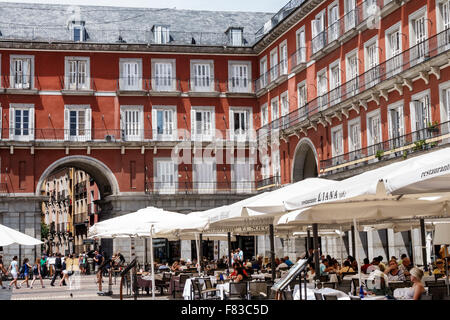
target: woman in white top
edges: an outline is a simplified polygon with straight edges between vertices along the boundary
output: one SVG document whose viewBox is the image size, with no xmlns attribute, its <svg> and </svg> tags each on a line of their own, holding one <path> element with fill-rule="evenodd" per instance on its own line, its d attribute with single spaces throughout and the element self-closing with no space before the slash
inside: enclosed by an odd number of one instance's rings
<svg viewBox="0 0 450 320">
<path fill-rule="evenodd" d="M 9 290 L 14 283 L 16 289 L 20 289 L 20 288 L 17 283 L 19 271 L 19 268 L 17 260 L 19 258 L 16 256 L 14 256 L 12 261 L 8 269 L 8 272 L 10 272 L 13 278 L 9 285 Z"/>
<path fill-rule="evenodd" d="M 416 268 L 414 268 L 410 270 L 411 280 L 413 282 L 413 286 L 407 291 L 407 298 L 409 299 L 416 300 L 420 300 L 421 296 L 425 291 L 425 289 L 421 281 L 423 276 L 423 271 L 415 267 Z"/>
</svg>

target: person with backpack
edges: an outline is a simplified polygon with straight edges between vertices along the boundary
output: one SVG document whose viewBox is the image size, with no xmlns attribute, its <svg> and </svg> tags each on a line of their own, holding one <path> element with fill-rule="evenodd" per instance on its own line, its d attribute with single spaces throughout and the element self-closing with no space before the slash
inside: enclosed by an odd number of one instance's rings
<svg viewBox="0 0 450 320">
<path fill-rule="evenodd" d="M 21 271 L 21 275 L 23 272 L 24 278 L 25 279 L 21 282 L 20 286 L 21 286 L 25 283 L 27 284 L 27 288 L 29 288 L 29 278 L 31 271 L 32 267 L 29 263 L 29 259 L 25 257 Z"/>
<path fill-rule="evenodd" d="M 30 287 L 32 290 L 35 281 L 36 281 L 37 278 L 39 278 L 41 283 L 42 288 L 46 288 L 45 287 L 43 282 L 42 273 L 41 259 L 37 258 L 35 264 L 32 269 L 33 279 L 31 283 L 31 287 Z"/>
<path fill-rule="evenodd" d="M 50 285 L 53 286 L 54 286 L 54 282 L 55 282 L 58 275 L 60 276 L 60 278 L 64 280 L 63 278 L 64 278 L 62 273 L 63 269 L 63 263 L 60 252 L 59 254 L 58 252 L 54 265 L 54 274 Z M 63 280 L 63 285 L 66 285 L 64 281 Z"/>
</svg>

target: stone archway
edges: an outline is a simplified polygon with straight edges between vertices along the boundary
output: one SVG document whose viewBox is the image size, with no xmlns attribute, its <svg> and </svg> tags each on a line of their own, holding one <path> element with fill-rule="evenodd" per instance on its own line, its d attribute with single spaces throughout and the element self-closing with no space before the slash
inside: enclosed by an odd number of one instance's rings
<svg viewBox="0 0 450 320">
<path fill-rule="evenodd" d="M 42 186 L 46 178 L 53 173 L 61 169 L 72 167 L 85 171 L 94 179 L 97 184 L 102 199 L 110 195 L 118 195 L 120 192 L 118 183 L 113 173 L 105 164 L 94 158 L 85 156 L 67 156 L 56 161 L 49 166 L 42 174 L 36 186 L 36 195 L 40 195 Z"/>
<path fill-rule="evenodd" d="M 318 171 L 317 154 L 314 146 L 310 139 L 306 138 L 302 138 L 298 143 L 294 155 L 294 159 L 292 169 L 292 182 L 296 182 L 312 177 L 318 177 Z"/>
</svg>

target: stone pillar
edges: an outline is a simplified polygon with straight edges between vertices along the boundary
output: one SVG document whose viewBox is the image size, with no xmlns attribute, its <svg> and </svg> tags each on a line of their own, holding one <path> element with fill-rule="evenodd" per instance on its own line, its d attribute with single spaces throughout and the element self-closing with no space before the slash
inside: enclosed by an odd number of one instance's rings
<svg viewBox="0 0 450 320">
<path fill-rule="evenodd" d="M 0 197 L 0 209 L 1 223 L 6 226 L 26 234 L 39 240 L 41 240 L 41 209 L 40 205 L 42 201 L 46 201 L 47 197 L 39 196 L 34 196 L 9 195 Z M 4 261 L 8 266 L 14 255 L 19 256 L 19 260 L 23 262 L 23 258 L 27 258 L 31 261 L 40 256 L 41 252 L 41 246 L 21 246 L 13 244 L 13 245 L 3 247 L 3 257 Z"/>
</svg>

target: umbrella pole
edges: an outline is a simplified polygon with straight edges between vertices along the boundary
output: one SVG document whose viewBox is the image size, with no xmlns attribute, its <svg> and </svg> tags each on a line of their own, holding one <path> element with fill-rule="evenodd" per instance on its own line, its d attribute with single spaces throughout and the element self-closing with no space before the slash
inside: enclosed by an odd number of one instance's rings
<svg viewBox="0 0 450 320">
<path fill-rule="evenodd" d="M 318 224 L 316 223 L 314 223 L 312 227 L 313 227 L 313 231 L 314 249 L 314 254 L 315 274 L 315 278 L 316 280 L 320 279 L 320 269 L 319 254 L 319 250 L 318 231 Z"/>
<path fill-rule="evenodd" d="M 273 224 L 271 224 L 269 225 L 270 243 L 270 247 L 271 261 L 271 265 L 272 281 L 275 281 L 276 275 L 275 257 L 274 240 L 274 229 Z"/>
<path fill-rule="evenodd" d="M 152 281 L 152 300 L 155 300 L 155 283 L 154 262 L 153 243 L 153 225 L 151 226 L 150 235 L 150 261 L 151 265 Z"/>
<path fill-rule="evenodd" d="M 426 240 L 425 227 L 425 223 L 424 219 L 420 219 L 421 238 L 422 250 L 422 256 L 424 268 L 425 271 L 428 271 L 427 257 L 426 248 Z"/>
<path fill-rule="evenodd" d="M 342 235 L 342 225 L 340 228 L 340 232 L 339 236 L 340 240 L 340 254 L 341 262 L 341 266 L 343 266 L 344 259 L 343 256 L 344 245 Z"/>
<path fill-rule="evenodd" d="M 232 267 L 231 262 L 231 234 L 229 231 L 227 235 L 228 239 L 228 271 L 229 273 L 229 269 Z"/>
<path fill-rule="evenodd" d="M 200 254 L 199 251 L 198 234 L 199 233 L 195 233 L 196 240 L 196 244 L 197 258 L 197 269 L 200 275 L 201 271 L 201 267 L 199 261 Z"/>
<path fill-rule="evenodd" d="M 356 238 L 355 236 L 356 232 L 354 231 L 358 230 L 357 227 L 356 220 L 354 217 L 353 221 L 353 225 L 352 229 L 354 230 L 353 235 L 354 236 L 352 240 L 354 240 L 355 252 L 355 257 L 357 264 L 358 271 L 359 287 L 361 288 L 362 283 L 361 276 L 361 271 L 359 259 L 359 253 L 356 247 Z"/>
</svg>

